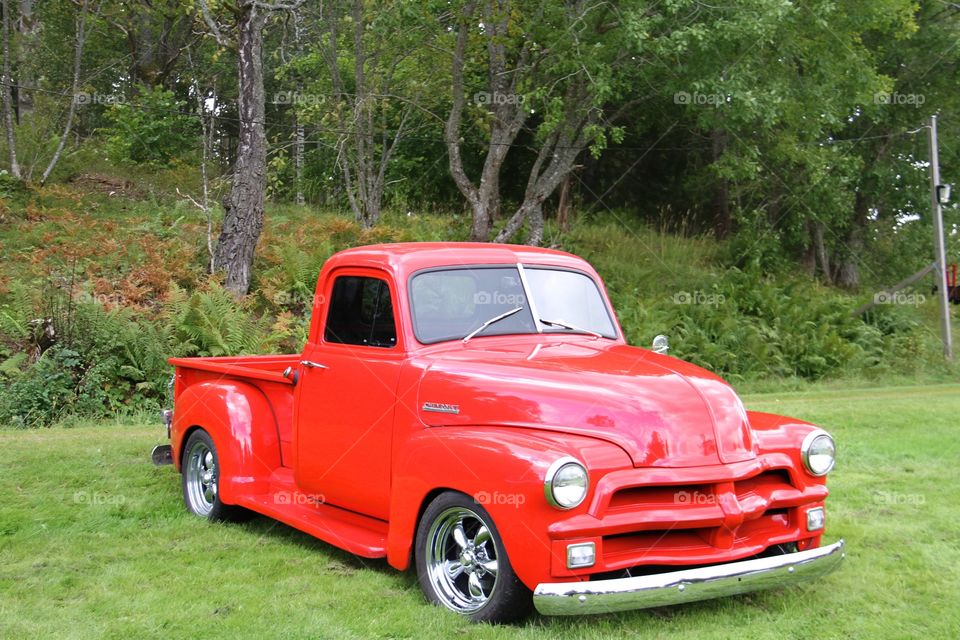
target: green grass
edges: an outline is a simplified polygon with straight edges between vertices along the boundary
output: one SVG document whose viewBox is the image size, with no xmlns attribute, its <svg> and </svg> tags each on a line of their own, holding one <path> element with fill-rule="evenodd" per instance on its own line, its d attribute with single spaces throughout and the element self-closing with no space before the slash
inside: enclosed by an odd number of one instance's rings
<svg viewBox="0 0 960 640">
<path fill-rule="evenodd" d="M 839 443 L 839 466 L 831 476 L 827 539 L 846 538 L 849 553 L 844 568 L 815 584 L 677 607 L 573 619 L 535 617 L 516 627 L 476 626 L 425 603 L 411 574 L 397 573 L 381 562 L 362 561 L 264 517 L 242 525 L 212 525 L 188 515 L 182 505 L 177 474 L 170 467 L 154 468 L 148 461 L 149 449 L 163 439 L 160 425 L 96 425 L 38 430 L 0 429 L 0 495 L 0 637 L 121 638 L 137 637 L 484 638 L 856 638 L 955 637 L 960 626 L 960 545 L 956 528 L 960 499 L 958 417 L 960 413 L 960 384 L 939 386 L 773 393 L 746 397 L 749 408 L 786 413 L 816 422 L 833 432 Z"/>
</svg>

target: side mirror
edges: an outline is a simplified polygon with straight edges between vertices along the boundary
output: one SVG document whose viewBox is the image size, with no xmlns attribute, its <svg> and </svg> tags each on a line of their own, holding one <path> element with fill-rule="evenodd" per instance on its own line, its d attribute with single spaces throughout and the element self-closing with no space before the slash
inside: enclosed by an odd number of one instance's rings
<svg viewBox="0 0 960 640">
<path fill-rule="evenodd" d="M 666 354 L 669 349 L 669 341 L 667 335 L 660 334 L 655 336 L 652 342 L 652 346 L 651 350 L 659 354 Z"/>
</svg>

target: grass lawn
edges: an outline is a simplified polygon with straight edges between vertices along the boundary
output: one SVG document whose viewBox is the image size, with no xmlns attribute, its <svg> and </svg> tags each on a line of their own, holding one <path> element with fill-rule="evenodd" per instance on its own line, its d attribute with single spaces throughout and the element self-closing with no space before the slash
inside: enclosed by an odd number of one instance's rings
<svg viewBox="0 0 960 640">
<path fill-rule="evenodd" d="M 854 638 L 951 638 L 960 635 L 960 385 L 752 395 L 745 398 L 750 408 L 782 412 L 819 423 L 836 435 L 839 449 L 838 469 L 831 475 L 827 540 L 846 537 L 849 555 L 843 569 L 816 584 L 676 607 L 584 618 L 533 618 L 517 627 L 474 626 L 424 602 L 412 573 L 400 574 L 381 562 L 362 561 L 264 517 L 242 525 L 211 525 L 186 514 L 173 468 L 154 468 L 149 461 L 150 446 L 163 441 L 161 425 L 97 425 L 29 431 L 0 429 L 0 638 L 41 637 L 129 637 L 492 638 Z"/>
</svg>

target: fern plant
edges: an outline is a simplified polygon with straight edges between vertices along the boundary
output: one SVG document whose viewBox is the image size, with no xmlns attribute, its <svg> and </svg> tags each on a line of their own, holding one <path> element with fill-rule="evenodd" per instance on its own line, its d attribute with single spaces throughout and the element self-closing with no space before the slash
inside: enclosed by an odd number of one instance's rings
<svg viewBox="0 0 960 640">
<path fill-rule="evenodd" d="M 188 356 L 225 356 L 262 352 L 268 343 L 266 329 L 260 321 L 254 317 L 244 302 L 238 301 L 216 281 L 212 280 L 191 294 L 172 284 L 165 311 L 173 337 L 175 355 Z"/>
</svg>

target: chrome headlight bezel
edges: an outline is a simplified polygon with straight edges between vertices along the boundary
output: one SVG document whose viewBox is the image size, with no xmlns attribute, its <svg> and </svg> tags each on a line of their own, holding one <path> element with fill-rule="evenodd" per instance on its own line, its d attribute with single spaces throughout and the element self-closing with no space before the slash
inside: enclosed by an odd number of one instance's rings
<svg viewBox="0 0 960 640">
<path fill-rule="evenodd" d="M 822 429 L 816 429 L 808 434 L 803 440 L 800 451 L 803 464 L 807 472 L 816 477 L 822 477 L 828 474 L 835 467 L 836 457 L 836 447 L 835 442 L 831 435 Z M 825 438 L 829 441 L 831 450 L 830 461 L 829 465 L 824 469 L 815 469 L 811 462 L 811 451 L 816 443 L 820 438 Z"/>
<path fill-rule="evenodd" d="M 544 481 L 544 492 L 546 500 L 551 506 L 563 510 L 573 509 L 582 504 L 586 498 L 589 491 L 589 474 L 584 464 L 572 456 L 564 456 L 552 463 L 546 473 Z M 560 473 L 568 468 L 580 470 L 583 478 L 582 493 L 576 501 L 564 501 L 556 496 L 554 483 Z"/>
</svg>

